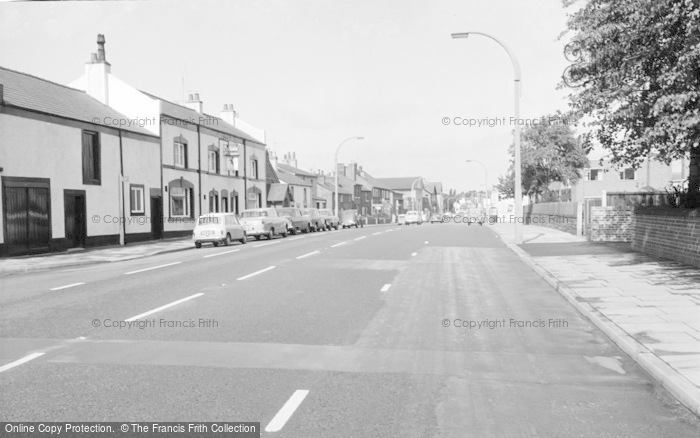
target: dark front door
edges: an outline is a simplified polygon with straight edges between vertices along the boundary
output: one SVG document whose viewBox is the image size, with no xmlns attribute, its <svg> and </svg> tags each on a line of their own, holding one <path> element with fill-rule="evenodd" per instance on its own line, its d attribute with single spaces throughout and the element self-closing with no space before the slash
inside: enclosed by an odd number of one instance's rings
<svg viewBox="0 0 700 438">
<path fill-rule="evenodd" d="M 162 238 L 163 226 L 163 206 L 162 197 L 158 196 L 159 197 L 153 196 L 150 198 L 151 216 L 151 231 L 153 239 L 158 239 Z"/>
<path fill-rule="evenodd" d="M 64 206 L 65 228 L 65 239 L 67 247 L 85 247 L 87 231 L 86 230 L 86 198 L 85 191 L 71 190 L 64 190 Z"/>
<path fill-rule="evenodd" d="M 48 251 L 51 232 L 50 223 L 50 195 L 48 179 L 3 177 L 2 181 L 3 189 L 3 204 L 5 241 L 9 255 L 13 255 Z"/>
</svg>

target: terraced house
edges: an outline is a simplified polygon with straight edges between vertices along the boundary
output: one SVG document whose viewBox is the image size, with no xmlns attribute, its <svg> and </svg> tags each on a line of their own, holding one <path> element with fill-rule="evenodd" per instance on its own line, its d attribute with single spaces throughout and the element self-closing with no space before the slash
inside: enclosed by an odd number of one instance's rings
<svg viewBox="0 0 700 438">
<path fill-rule="evenodd" d="M 239 212 L 244 209 L 266 206 L 266 152 L 263 135 L 251 135 L 236 127 L 237 117 L 232 105 L 226 104 L 218 117 L 203 112 L 204 105 L 198 93 L 189 93 L 182 105 L 139 90 L 127 84 L 111 73 L 111 66 L 106 60 L 104 36 L 99 35 L 97 52 L 86 65 L 84 74 L 71 85 L 84 90 L 87 94 L 126 115 L 119 121 L 125 125 L 140 125 L 160 138 L 160 164 L 153 171 L 161 175 L 159 184 L 144 192 L 151 211 L 150 219 L 155 237 L 186 235 L 192 231 L 195 218 L 202 214 L 212 212 Z"/>
<path fill-rule="evenodd" d="M 0 255 L 14 255 L 62 250 L 70 248 L 138 241 L 154 237 L 152 226 L 146 219 L 152 212 L 147 200 L 151 190 L 159 190 L 160 140 L 154 133 L 138 126 L 115 126 L 108 121 L 122 119 L 126 116 L 80 90 L 0 67 L 0 173 L 2 183 L 0 225 Z"/>
</svg>

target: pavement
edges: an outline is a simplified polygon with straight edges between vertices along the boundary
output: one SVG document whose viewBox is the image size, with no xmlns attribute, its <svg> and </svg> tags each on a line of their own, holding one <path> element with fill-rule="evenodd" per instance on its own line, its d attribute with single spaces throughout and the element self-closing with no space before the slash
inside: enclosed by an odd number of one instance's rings
<svg viewBox="0 0 700 438">
<path fill-rule="evenodd" d="M 584 316 L 484 225 L 425 224 L 406 226 L 389 225 L 292 236 L 215 248 L 211 246 L 119 261 L 32 271 L 0 277 L 0 421 L 260 422 L 263 437 L 554 437 L 573 436 L 700 437 L 700 420 L 591 321 Z"/>
<path fill-rule="evenodd" d="M 700 415 L 700 271 L 695 267 L 633 251 L 628 243 L 592 243 L 581 237 L 550 228 L 532 225 L 524 226 L 523 245 L 514 245 L 514 225 L 500 223 L 489 226 L 508 246 L 644 368 L 696 415 Z"/>
<path fill-rule="evenodd" d="M 190 236 L 180 238 L 172 238 L 155 241 L 142 242 L 120 246 L 107 246 L 84 249 L 83 248 L 70 250 L 66 252 L 44 254 L 35 256 L 26 256 L 0 259 L 0 276 L 75 266 L 83 266 L 92 264 L 130 260 L 165 253 L 193 249 L 193 244 Z"/>
</svg>

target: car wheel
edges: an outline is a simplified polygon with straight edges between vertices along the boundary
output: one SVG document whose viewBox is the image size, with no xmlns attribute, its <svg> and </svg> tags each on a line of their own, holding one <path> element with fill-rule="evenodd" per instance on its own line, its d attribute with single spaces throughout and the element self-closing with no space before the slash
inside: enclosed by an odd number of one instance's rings
<svg viewBox="0 0 700 438">
<path fill-rule="evenodd" d="M 231 244 L 231 238 L 230 234 L 227 234 L 225 239 L 224 244 L 226 246 L 230 246 Z"/>
<path fill-rule="evenodd" d="M 256 235 L 255 238 L 257 240 L 261 240 L 261 235 Z"/>
<path fill-rule="evenodd" d="M 213 242 L 213 246 L 216 247 L 220 246 L 219 245 L 219 242 Z"/>
<path fill-rule="evenodd" d="M 268 240 L 272 240 L 274 237 L 274 228 L 271 228 L 268 233 L 267 236 L 267 238 Z"/>
<path fill-rule="evenodd" d="M 200 249 L 202 245 L 200 242 L 195 242 L 195 248 Z"/>
<path fill-rule="evenodd" d="M 247 236 L 244 232 L 244 234 L 241 240 L 240 241 L 241 244 L 246 244 L 247 242 Z"/>
<path fill-rule="evenodd" d="M 289 228 L 285 228 L 285 232 L 283 234 L 282 232 L 282 237 L 286 238 L 288 236 L 289 232 Z"/>
</svg>

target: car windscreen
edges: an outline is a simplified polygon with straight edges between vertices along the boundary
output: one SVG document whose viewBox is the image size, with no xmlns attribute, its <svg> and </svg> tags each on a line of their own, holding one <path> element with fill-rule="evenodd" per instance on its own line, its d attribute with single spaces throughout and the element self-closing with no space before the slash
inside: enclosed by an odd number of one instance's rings
<svg viewBox="0 0 700 438">
<path fill-rule="evenodd" d="M 283 216 L 287 216 L 294 217 L 298 216 L 298 214 L 296 210 L 290 209 L 284 210 L 286 209 L 278 209 L 277 211 L 278 215 Z"/>
<path fill-rule="evenodd" d="M 200 226 L 213 225 L 221 223 L 221 218 L 216 216 L 203 216 L 198 218 L 197 226 L 198 225 Z"/>
<path fill-rule="evenodd" d="M 267 215 L 269 214 L 265 211 L 245 211 L 241 213 L 241 217 L 244 218 L 265 217 L 269 216 Z"/>
</svg>

